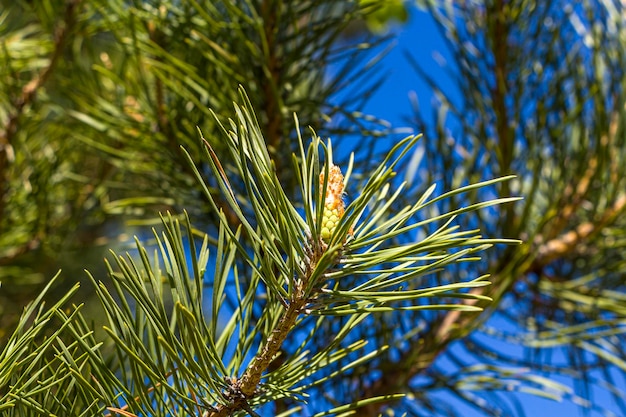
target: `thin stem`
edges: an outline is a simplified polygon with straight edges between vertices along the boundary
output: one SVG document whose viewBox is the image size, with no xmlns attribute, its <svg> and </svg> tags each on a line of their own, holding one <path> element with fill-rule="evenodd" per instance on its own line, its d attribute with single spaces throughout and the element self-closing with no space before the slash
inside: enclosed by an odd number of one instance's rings
<svg viewBox="0 0 626 417">
<path fill-rule="evenodd" d="M 226 417 L 239 410 L 248 410 L 247 399 L 255 394 L 260 383 L 264 372 L 268 369 L 273 360 L 280 351 L 283 344 L 294 327 L 299 316 L 305 309 L 310 300 L 306 290 L 308 282 L 315 268 L 306 267 L 307 275 L 296 283 L 290 302 L 283 312 L 277 324 L 258 353 L 251 362 L 241 378 L 232 382 L 231 391 L 234 395 L 229 404 L 219 406 L 207 416 L 214 417 Z M 314 256 L 309 263 L 315 265 L 323 255 L 323 251 L 316 251 Z"/>
</svg>

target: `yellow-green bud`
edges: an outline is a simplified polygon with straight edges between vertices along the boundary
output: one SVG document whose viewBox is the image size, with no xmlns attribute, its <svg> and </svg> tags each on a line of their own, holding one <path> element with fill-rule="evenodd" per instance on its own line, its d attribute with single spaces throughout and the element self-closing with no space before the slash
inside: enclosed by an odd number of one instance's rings
<svg viewBox="0 0 626 417">
<path fill-rule="evenodd" d="M 341 213 L 339 208 L 332 208 L 325 207 L 324 209 L 322 221 L 321 236 L 324 241 L 328 242 L 328 241 L 334 232 L 339 222 L 340 217 L 342 213 Z"/>
<path fill-rule="evenodd" d="M 329 168 L 329 176 L 325 193 L 325 206 L 323 211 L 322 222 L 320 231 L 320 235 L 323 241 L 328 243 L 345 211 L 345 206 L 343 200 L 344 179 L 339 167 L 332 164 Z M 324 186 L 324 173 L 320 173 L 320 186 Z M 350 229 L 349 234 L 353 233 Z"/>
</svg>

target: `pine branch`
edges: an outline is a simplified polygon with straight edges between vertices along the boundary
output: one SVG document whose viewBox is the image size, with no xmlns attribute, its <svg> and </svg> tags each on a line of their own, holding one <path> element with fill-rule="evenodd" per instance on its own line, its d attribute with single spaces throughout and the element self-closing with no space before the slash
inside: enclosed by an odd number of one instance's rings
<svg viewBox="0 0 626 417">
<path fill-rule="evenodd" d="M 238 130 L 225 131 L 228 147 L 245 183 L 255 218 L 245 215 L 216 156 L 207 149 L 213 173 L 220 181 L 220 191 L 256 245 L 246 250 L 239 241 L 240 231 L 233 232 L 222 214 L 213 277 L 212 321 L 206 321 L 203 314 L 202 283 L 208 260 L 208 236 L 197 254 L 188 218 L 186 225 L 192 258 L 186 256 L 184 239 L 178 221 L 170 217 L 164 219 L 165 231 L 162 238 L 154 234 L 161 255 L 153 261 L 137 239 L 138 263 L 130 257 L 115 257 L 119 272 L 109 269 L 115 296 L 101 283 L 95 286 L 109 323 L 104 329 L 114 345 L 120 372 L 110 368 L 111 361 L 104 358 L 90 329 L 86 328 L 79 311 L 69 316 L 61 314 L 63 325 L 72 334 L 70 346 L 59 340 L 63 365 L 71 369 L 66 378 L 82 396 L 75 406 L 104 404 L 109 412 L 132 416 L 150 410 L 156 416 L 175 411 L 201 416 L 226 416 L 246 412 L 253 416 L 262 405 L 318 386 L 331 377 L 341 377 L 341 372 L 326 372 L 333 363 L 363 349 L 366 344 L 363 340 L 342 348 L 341 343 L 366 316 L 393 309 L 479 310 L 470 303 L 418 305 L 416 299 L 489 299 L 461 292 L 489 284 L 484 278 L 416 290 L 403 290 L 407 282 L 443 266 L 472 259 L 471 255 L 501 240 L 484 240 L 471 231 L 459 231 L 449 224 L 456 215 L 509 201 L 505 199 L 482 202 L 415 223 L 408 223 L 416 212 L 444 197 L 469 191 L 503 179 L 468 186 L 429 200 L 430 190 L 411 207 L 385 217 L 386 205 L 378 212 L 365 215 L 369 202 L 383 198 L 399 161 L 418 140 L 411 137 L 399 142 L 367 182 L 361 194 L 346 208 L 342 199 L 344 178 L 332 162 L 332 148 L 315 137 L 305 153 L 300 139 L 299 173 L 305 212 L 304 219 L 282 191 L 248 101 L 244 107 L 236 107 L 237 123 L 229 124 Z M 319 324 L 332 315 L 346 315 L 350 317 L 327 346 L 310 356 L 305 352 L 289 357 L 269 374 L 270 365 L 295 329 L 303 323 L 302 317 L 319 316 L 307 343 L 315 337 Z M 227 282 L 232 272 L 236 255 L 254 271 L 244 295 L 238 291 L 239 306 L 218 336 L 217 323 Z M 427 239 L 404 246 L 382 245 L 396 235 L 439 220 L 444 223 Z M 354 410 L 401 398 L 393 393 L 337 404 L 326 413 Z M 267 288 L 267 303 L 258 324 L 250 321 L 261 286 Z M 344 372 L 378 356 L 386 349 L 379 349 L 341 366 Z M 341 283 L 354 274 L 368 276 L 360 285 L 344 289 L 330 282 Z M 244 360 L 258 335 L 265 335 L 257 353 L 246 365 Z M 233 347 L 228 347 L 238 327 L 240 332 Z M 172 312 L 167 312 L 166 300 L 172 298 Z M 60 401 L 67 410 L 83 411 Z M 237 289 L 242 284 L 234 268 Z M 397 192 L 390 197 L 390 204 L 401 193 Z M 380 271 L 376 265 L 393 265 Z M 89 377 L 83 376 L 85 369 L 91 370 Z"/>
<path fill-rule="evenodd" d="M 510 117 L 505 101 L 508 93 L 507 88 L 508 68 L 507 49 L 510 36 L 508 26 L 511 24 L 506 20 L 509 18 L 505 10 L 505 1 L 501 0 L 496 0 L 488 6 L 486 11 L 487 15 L 486 19 L 489 23 L 489 40 L 492 44 L 494 62 L 494 66 L 492 70 L 495 77 L 491 93 L 492 100 L 499 146 L 499 167 L 508 174 L 510 169 L 513 155 L 513 138 L 509 127 Z"/>
<path fill-rule="evenodd" d="M 233 231 L 222 213 L 214 273 L 212 317 L 219 317 L 224 290 L 236 256 L 251 267 L 250 281 L 244 295 L 238 290 L 238 307 L 217 339 L 216 318 L 205 327 L 202 309 L 202 296 L 197 294 L 207 260 L 206 239 L 198 259 L 187 260 L 178 223 L 170 218 L 165 224 L 168 231 L 163 240 L 156 237 L 173 296 L 175 314 L 166 314 L 159 268 L 148 260 L 146 250 L 137 242 L 145 272 L 138 269 L 130 259 L 116 258 L 121 273 L 110 271 L 121 303 L 117 303 L 102 284 L 98 290 L 111 324 L 107 331 L 120 350 L 120 363 L 131 362 L 137 368 L 127 380 L 118 382 L 119 386 L 135 385 L 140 393 L 124 391 L 125 406 L 108 403 L 109 410 L 130 414 L 144 409 L 164 395 L 167 408 L 186 409 L 203 416 L 228 416 L 245 411 L 252 415 L 264 404 L 317 387 L 330 377 L 341 377 L 341 372 L 326 372 L 333 363 L 366 347 L 363 340 L 342 348 L 341 343 L 366 316 L 395 309 L 481 310 L 480 306 L 463 300 L 474 299 L 487 304 L 489 298 L 463 291 L 490 285 L 484 276 L 465 282 L 411 290 L 404 289 L 410 281 L 450 264 L 474 260 L 474 255 L 494 244 L 512 241 L 483 239 L 473 231 L 460 231 L 450 224 L 456 216 L 516 199 L 499 199 L 477 203 L 415 223 L 410 221 L 418 212 L 438 201 L 508 179 L 504 178 L 470 185 L 430 199 L 433 186 L 411 206 L 397 213 L 387 211 L 403 189 L 387 196 L 395 168 L 419 138 L 409 137 L 399 142 L 375 171 L 353 202 L 345 208 L 342 195 L 346 180 L 332 163 L 332 147 L 314 136 L 306 151 L 301 138 L 296 166 L 303 202 L 302 214 L 285 195 L 273 169 L 269 153 L 249 101 L 242 92 L 243 105 L 235 108 L 237 119 L 229 121 L 230 131 L 223 126 L 229 157 L 240 172 L 254 216 L 245 213 L 216 152 L 205 141 L 205 153 L 224 200 L 240 220 L 240 230 Z M 320 324 L 337 314 L 350 317 L 331 342 L 311 356 L 303 351 L 285 358 L 274 370 L 269 370 L 278 353 L 287 354 L 286 343 L 308 317 L 319 316 L 302 350 L 312 341 Z M 327 412 L 354 410 L 402 398 L 394 392 L 339 404 Z M 395 235 L 441 222 L 430 237 L 405 245 L 395 246 L 390 243 Z M 261 287 L 266 288 L 267 303 L 257 324 L 250 317 Z M 347 371 L 385 352 L 383 347 L 348 363 L 341 368 Z M 219 208 L 188 153 L 185 153 L 215 211 Z M 358 285 L 344 288 L 339 284 L 356 275 L 369 277 Z M 248 362 L 245 358 L 259 335 L 263 336 L 257 351 Z M 246 248 L 238 240 L 244 229 L 254 246 Z M 128 333 L 128 322 L 141 322 L 139 334 Z M 235 336 L 235 328 L 239 328 L 234 357 L 228 341 Z M 369 214 L 371 201 L 389 201 Z M 441 298 L 448 303 L 421 304 L 416 301 Z M 156 357 L 163 364 L 156 368 L 149 366 Z M 133 310 L 123 300 L 135 299 Z M 239 276 L 235 274 L 236 287 L 242 286 Z M 457 304 L 448 302 L 455 299 L 462 300 Z M 379 265 L 391 265 L 380 271 Z"/>
<path fill-rule="evenodd" d="M 622 402 L 626 395 L 605 379 L 624 358 L 611 347 L 623 339 L 623 329 L 610 338 L 599 330 L 598 318 L 612 317 L 604 324 L 619 330 L 623 310 L 617 307 L 622 297 L 623 281 L 618 271 L 623 269 L 623 171 L 624 144 L 623 125 L 623 24 L 613 29 L 613 22 L 623 21 L 623 8 L 613 3 L 605 7 L 599 3 L 587 3 L 580 9 L 562 9 L 563 3 L 533 3 L 534 7 L 496 1 L 476 8 L 470 5 L 446 8 L 429 1 L 430 10 L 443 34 L 453 63 L 447 67 L 462 100 L 422 69 L 417 70 L 441 99 L 443 109 L 428 122 L 418 119 L 434 139 L 424 159 L 429 177 L 444 177 L 449 185 L 480 172 L 519 172 L 522 180 L 516 185 L 525 199 L 524 206 L 508 207 L 509 213 L 489 222 L 493 234 L 505 231 L 529 241 L 527 245 L 498 253 L 489 264 L 497 274 L 493 285 L 484 294 L 493 297 L 495 307 L 502 301 L 502 307 L 487 311 L 468 324 L 456 311 L 429 321 L 424 337 L 437 330 L 444 339 L 457 326 L 475 332 L 477 338 L 488 337 L 528 351 L 523 360 L 496 345 L 477 350 L 464 338 L 465 353 L 486 364 L 512 364 L 530 367 L 532 372 L 547 372 L 569 378 L 589 390 L 604 389 Z M 424 388 L 445 387 L 461 399 L 489 412 L 493 409 L 472 399 L 435 366 L 420 375 L 434 382 Z M 501 329 L 488 326 L 487 318 L 493 314 L 518 326 L 512 334 L 501 335 Z M 557 345 L 569 356 L 566 365 L 558 366 L 547 359 Z M 576 401 L 585 408 L 603 407 L 563 393 L 559 397 Z M 577 344 L 576 338 L 590 336 L 594 347 Z M 464 360 L 459 359 L 454 370 L 464 377 Z M 509 147 L 509 164 L 504 164 L 503 147 Z M 452 349 L 444 355 L 454 362 L 457 351 Z M 483 155 L 498 155 L 497 164 L 492 158 L 484 164 Z M 601 369 L 605 377 L 590 378 Z M 453 139 L 456 152 L 448 152 Z M 580 330 L 588 324 L 595 330 Z M 545 21 L 556 22 L 547 28 Z M 422 337 L 415 346 L 421 349 Z M 569 338 L 570 331 L 578 336 Z M 505 393 L 500 399 L 510 399 Z"/>
</svg>

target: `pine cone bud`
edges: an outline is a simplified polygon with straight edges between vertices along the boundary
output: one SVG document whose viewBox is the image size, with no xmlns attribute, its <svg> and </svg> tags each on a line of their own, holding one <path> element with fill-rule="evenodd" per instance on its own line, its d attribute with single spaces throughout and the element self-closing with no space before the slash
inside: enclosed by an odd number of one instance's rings
<svg viewBox="0 0 626 417">
<path fill-rule="evenodd" d="M 323 241 L 327 243 L 329 241 L 345 211 L 345 205 L 343 199 L 343 191 L 344 187 L 343 180 L 343 176 L 339 167 L 335 165 L 331 165 L 329 169 L 329 177 L 327 185 L 324 209 L 320 234 Z M 324 172 L 320 176 L 320 186 L 323 187 L 324 181 Z"/>
</svg>

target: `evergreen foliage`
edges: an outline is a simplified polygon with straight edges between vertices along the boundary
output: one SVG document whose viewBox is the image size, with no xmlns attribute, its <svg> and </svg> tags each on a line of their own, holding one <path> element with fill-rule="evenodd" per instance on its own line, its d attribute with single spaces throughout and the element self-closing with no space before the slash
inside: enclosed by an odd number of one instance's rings
<svg viewBox="0 0 626 417">
<path fill-rule="evenodd" d="M 501 181 L 491 181 L 461 188 L 432 199 L 432 186 L 412 205 L 397 213 L 387 210 L 399 193 L 389 192 L 397 163 L 419 140 L 411 136 L 398 143 L 369 178 L 359 195 L 346 209 L 328 243 L 320 236 L 325 195 L 329 184 L 329 171 L 333 149 L 315 136 L 307 148 L 299 138 L 300 155 L 294 157 L 294 172 L 299 173 L 303 202 L 294 205 L 282 188 L 251 106 L 243 96 L 244 106 L 235 106 L 237 117 L 224 128 L 224 145 L 246 191 L 242 199 L 235 195 L 217 154 L 205 140 L 205 155 L 222 197 L 240 222 L 234 230 L 187 151 L 187 156 L 214 210 L 219 213 L 218 241 L 211 245 L 206 234 L 198 252 L 188 218 L 183 225 L 171 216 L 164 218 L 164 233 L 155 232 L 156 247 L 153 255 L 137 240 L 138 256 L 115 256 L 115 267 L 108 266 L 112 289 L 91 277 L 106 316 L 105 338 L 100 340 L 89 328 L 79 305 L 68 314 L 58 310 L 64 301 L 35 315 L 35 326 L 28 325 L 28 315 L 33 315 L 39 300 L 29 308 L 0 360 L 5 366 L 3 406 L 13 416 L 41 413 L 94 415 L 106 409 L 113 414 L 162 416 L 177 415 L 231 416 L 253 414 L 267 403 L 288 399 L 305 404 L 317 387 L 376 357 L 389 347 L 368 349 L 366 340 L 350 340 L 352 331 L 370 316 L 389 311 L 417 311 L 422 310 L 479 311 L 482 307 L 455 302 L 471 300 L 490 302 L 489 298 L 466 291 L 489 284 L 485 277 L 433 287 L 417 287 L 420 278 L 448 265 L 479 260 L 475 254 L 504 239 L 483 239 L 477 230 L 461 230 L 452 223 L 458 215 L 518 199 L 508 198 L 481 202 L 415 223 L 418 212 L 443 199 Z M 317 401 L 308 406 L 294 406 L 279 415 L 290 415 L 302 409 L 305 416 L 334 414 L 402 396 L 399 392 L 350 402 L 328 395 L 335 405 L 326 409 Z M 348 316 L 322 349 L 311 348 L 323 323 L 335 316 Z M 422 229 L 434 223 L 436 231 L 409 244 L 390 244 L 395 236 Z M 60 328 L 35 348 L 26 348 L 42 329 L 43 323 L 56 316 Z M 295 333 L 308 334 L 292 353 L 280 352 L 284 344 Z M 203 289 L 210 261 L 215 267 L 209 273 L 212 296 L 205 311 Z M 228 287 L 235 287 L 237 308 L 232 311 L 224 301 Z M 279 356 L 284 356 L 277 368 L 267 371 Z M 356 288 L 346 277 L 360 277 Z M 242 201 L 248 202 L 250 210 L 242 209 Z M 333 366 L 342 361 L 339 371 Z M 216 249 L 212 259 L 209 248 Z"/>
<path fill-rule="evenodd" d="M 0 414 L 9 416 L 70 415 L 92 416 L 361 415 L 465 415 L 452 397 L 489 415 L 525 415 L 519 392 L 572 402 L 593 415 L 626 410 L 624 335 L 624 222 L 626 178 L 624 120 L 625 14 L 619 1 L 551 2 L 416 2 L 431 16 L 448 49 L 443 51 L 451 83 L 442 87 L 416 51 L 407 51 L 407 62 L 436 95 L 435 111 L 425 114 L 415 100 L 411 124 L 426 137 L 409 136 L 384 149 L 395 130 L 361 110 L 385 78 L 378 69 L 390 36 L 382 34 L 389 20 L 406 20 L 408 8 L 402 1 L 160 0 L 0 1 Z M 357 154 L 348 153 L 356 136 L 360 144 Z M 614 405 L 595 400 L 610 395 Z"/>
</svg>

